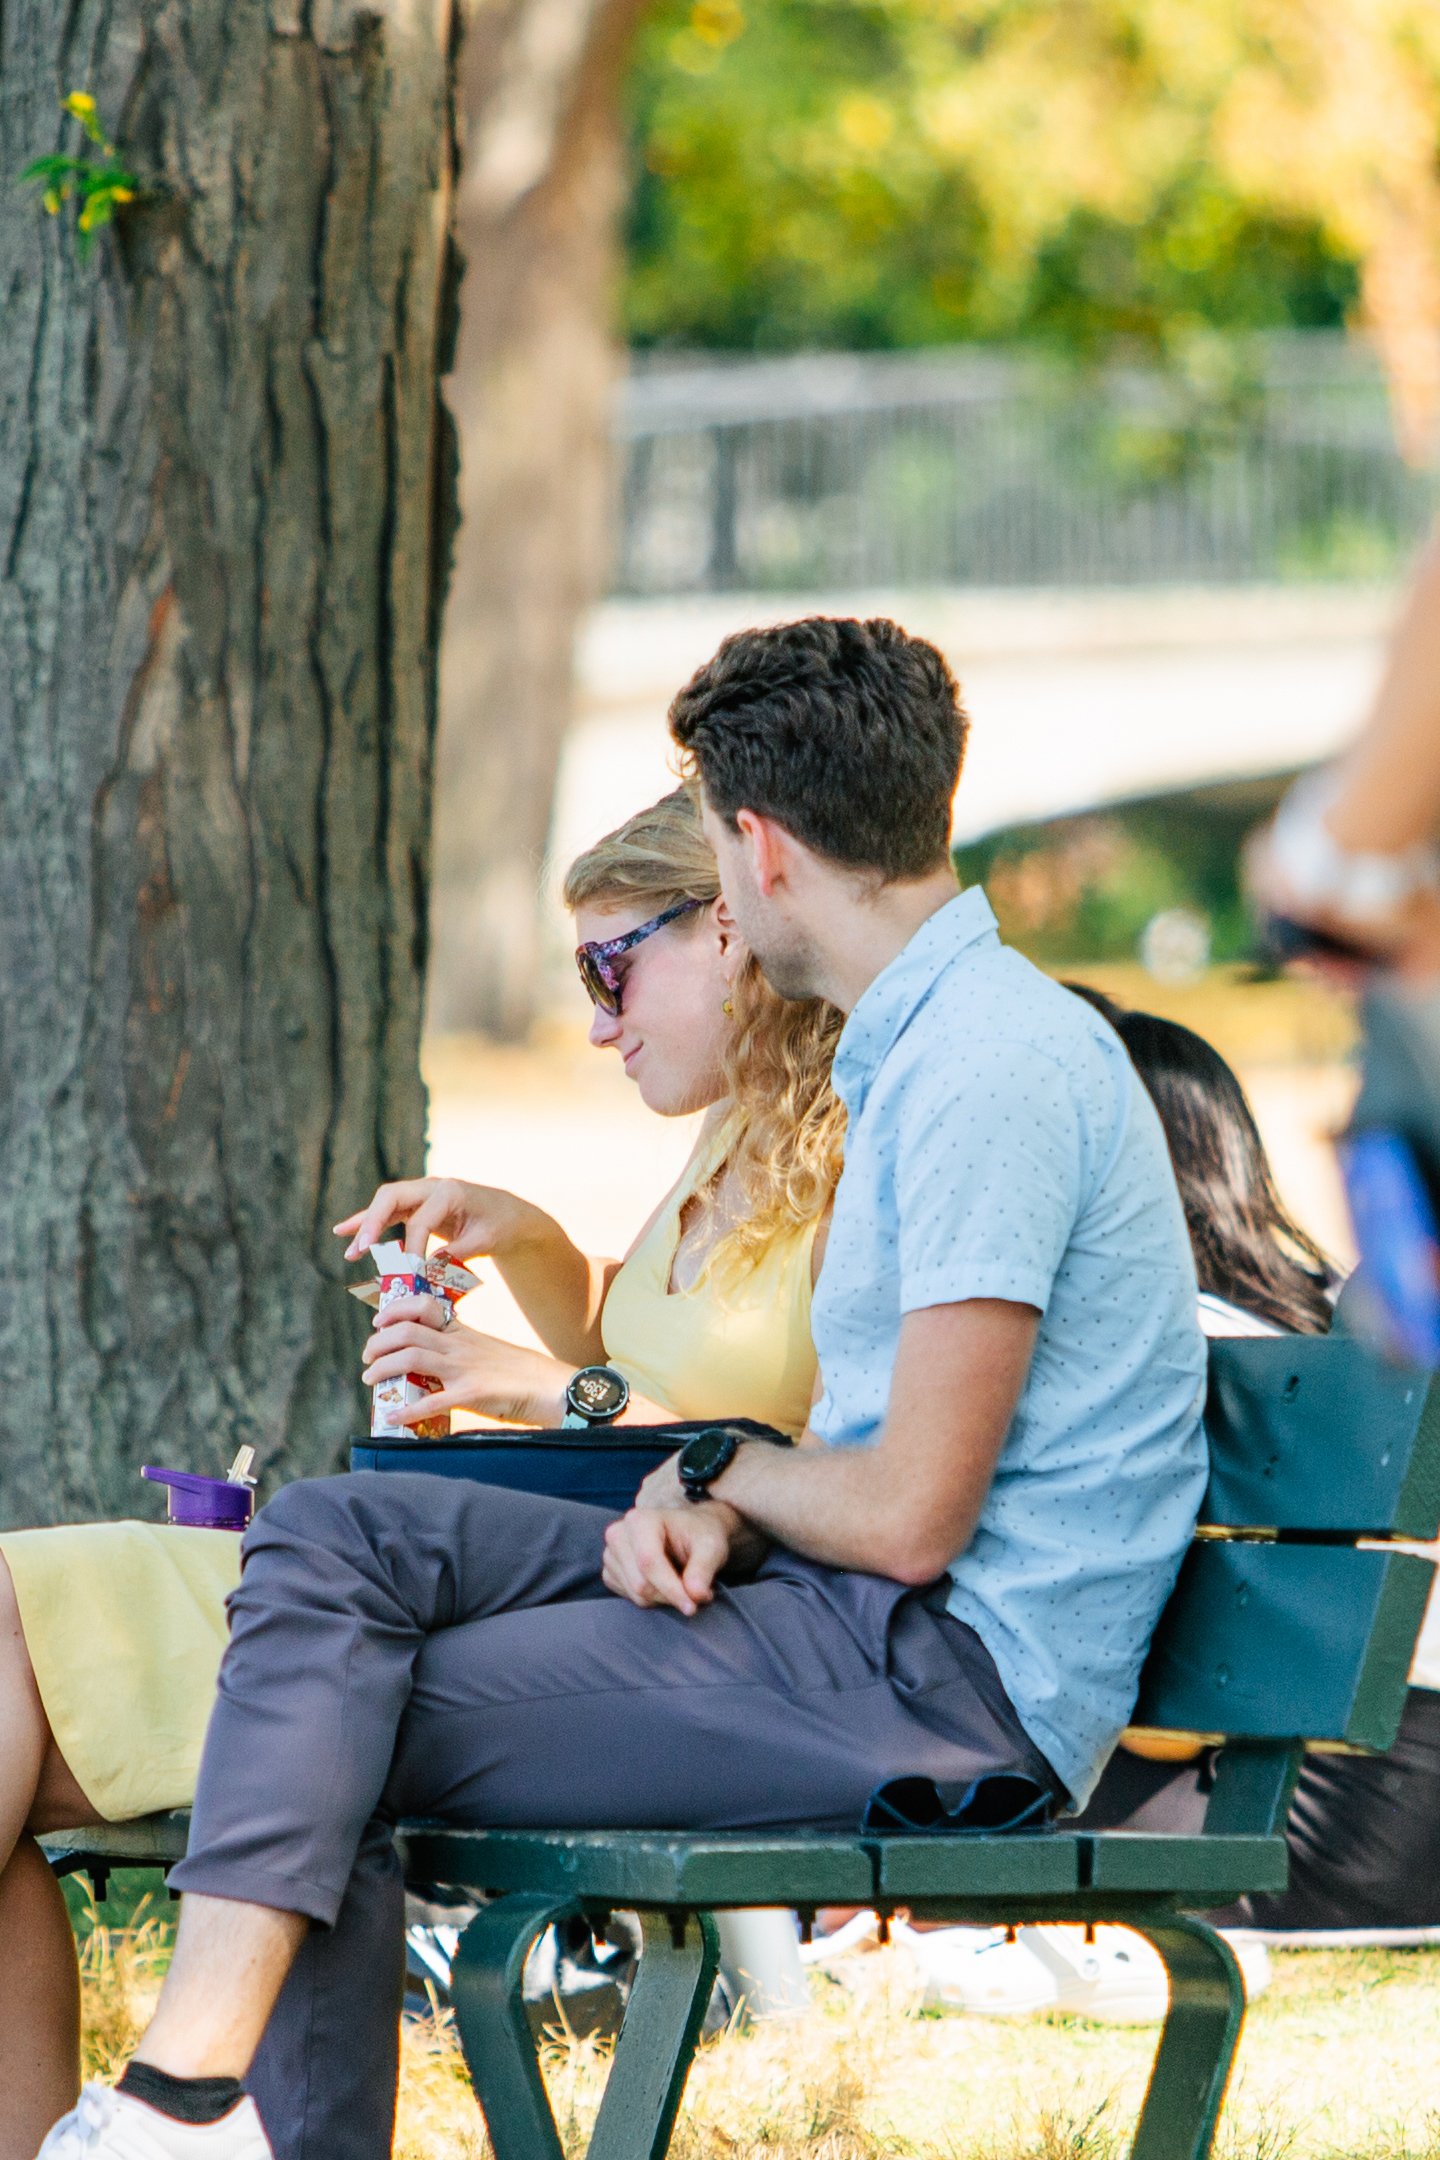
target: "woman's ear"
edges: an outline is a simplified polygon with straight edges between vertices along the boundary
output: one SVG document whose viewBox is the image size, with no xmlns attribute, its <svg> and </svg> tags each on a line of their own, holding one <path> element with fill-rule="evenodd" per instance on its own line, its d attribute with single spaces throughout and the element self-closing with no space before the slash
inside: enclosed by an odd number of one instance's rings
<svg viewBox="0 0 1440 2160">
<path fill-rule="evenodd" d="M 712 928 L 716 937 L 722 971 L 727 981 L 732 982 L 748 953 L 748 949 L 722 895 L 712 903 L 710 914 Z"/>
</svg>

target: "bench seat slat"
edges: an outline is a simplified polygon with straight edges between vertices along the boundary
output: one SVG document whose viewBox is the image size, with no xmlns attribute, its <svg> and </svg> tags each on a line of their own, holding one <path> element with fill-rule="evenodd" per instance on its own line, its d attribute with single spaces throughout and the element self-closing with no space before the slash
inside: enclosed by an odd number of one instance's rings
<svg viewBox="0 0 1440 2160">
<path fill-rule="evenodd" d="M 52 1861 L 77 1854 L 103 1861 L 112 1867 L 152 1868 L 173 1865 L 185 1856 L 190 1822 L 189 1810 L 156 1814 L 126 1822 L 112 1823 L 45 1834 L 38 1842 Z"/>
<path fill-rule="evenodd" d="M 413 1826 L 401 1834 L 402 1858 L 410 1878 L 490 1889 L 566 1893 L 619 1905 L 707 1907 L 868 1903 L 874 1893 L 873 1866 L 868 1848 L 857 1838 L 814 1833 L 685 1833 L 658 1831 L 468 1831 Z"/>
<path fill-rule="evenodd" d="M 1284 1838 L 1207 1834 L 1193 1837 L 1113 1831 L 1090 1837 L 1089 1887 L 1096 1892 L 1139 1894 L 1176 1894 L 1184 1904 L 1202 1908 L 1224 1904 L 1247 1892 L 1280 1891 L 1287 1887 L 1288 1861 Z"/>
<path fill-rule="evenodd" d="M 876 1893 L 883 1899 L 902 1903 L 911 1898 L 1044 1898 L 1076 1894 L 1082 1884 L 1081 1868 L 1086 1838 L 1062 1832 L 987 1837 L 921 1836 L 871 1840 L 876 1864 Z"/>
</svg>

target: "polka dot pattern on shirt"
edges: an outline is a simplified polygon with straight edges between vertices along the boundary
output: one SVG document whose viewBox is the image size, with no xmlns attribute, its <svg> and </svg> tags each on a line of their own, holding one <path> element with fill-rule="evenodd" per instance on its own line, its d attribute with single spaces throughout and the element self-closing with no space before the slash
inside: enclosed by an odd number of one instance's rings
<svg viewBox="0 0 1440 2160">
<path fill-rule="evenodd" d="M 988 901 L 973 887 L 932 917 L 860 999 L 840 1039 L 834 1082 L 849 1111 L 845 1163 L 812 1319 L 826 1390 L 811 1420 L 820 1437 L 839 1446 L 873 1442 L 883 1423 L 904 1313 L 974 1298 L 1010 1299 L 1041 1311 L 1033 1364 L 973 1540 L 952 1567 L 950 1609 L 985 1641 L 1023 1724 L 1080 1805 L 1129 1715 L 1145 1651 L 1192 1531 L 1207 1476 L 1202 1411 L 1205 1364 L 1189 1243 L 1159 1120 L 1118 1039 L 1094 1011 L 1000 943 Z"/>
</svg>

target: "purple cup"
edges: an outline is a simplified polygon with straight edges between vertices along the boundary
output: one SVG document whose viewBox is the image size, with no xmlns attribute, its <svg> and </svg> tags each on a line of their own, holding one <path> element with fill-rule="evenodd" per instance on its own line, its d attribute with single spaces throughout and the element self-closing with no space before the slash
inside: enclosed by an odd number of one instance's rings
<svg viewBox="0 0 1440 2160">
<path fill-rule="evenodd" d="M 243 1531 L 251 1520 L 254 1508 L 254 1488 L 248 1484 L 145 1465 L 140 1472 L 143 1478 L 167 1487 L 167 1518 L 170 1523 L 183 1526 Z"/>
</svg>

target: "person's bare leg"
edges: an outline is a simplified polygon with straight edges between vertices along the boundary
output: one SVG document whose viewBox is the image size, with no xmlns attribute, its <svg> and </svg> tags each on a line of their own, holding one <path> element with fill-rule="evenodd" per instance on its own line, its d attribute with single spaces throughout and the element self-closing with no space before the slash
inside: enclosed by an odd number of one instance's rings
<svg viewBox="0 0 1440 2160">
<path fill-rule="evenodd" d="M 79 2086 L 79 1982 L 75 1946 L 64 1898 L 34 1839 L 36 1834 L 104 1821 L 79 1786 L 54 1741 L 38 1690 L 9 1569 L 0 1555 L 0 2160 L 32 2160 L 47 2130 L 75 2104 Z M 136 2055 L 175 2076 L 244 2075 L 309 1922 L 303 1916 L 194 1895 L 183 1901 L 175 1954 L 154 2020 Z"/>
<path fill-rule="evenodd" d="M 74 1940 L 63 1895 L 32 1834 L 36 1830 L 76 1826 L 100 1820 L 56 1749 L 38 1692 L 9 1571 L 0 1556 L 0 2006 L 0 2160 L 32 2160 L 49 2124 L 74 2104 L 79 2085 L 79 1981 Z"/>
<path fill-rule="evenodd" d="M 155 2015 L 136 2051 L 136 2059 L 177 2077 L 245 2076 L 280 1992 L 310 1924 L 304 1915 L 193 1893 L 183 1897 L 175 1950 Z"/>
<path fill-rule="evenodd" d="M 61 1886 L 34 1840 L 22 1835 L 0 1877 L 0 1999 L 5 2005 L 0 2024 L 0 2160 L 33 2160 L 49 2126 L 75 2104 L 80 2084 L 80 1985 L 73 1933 Z"/>
</svg>

